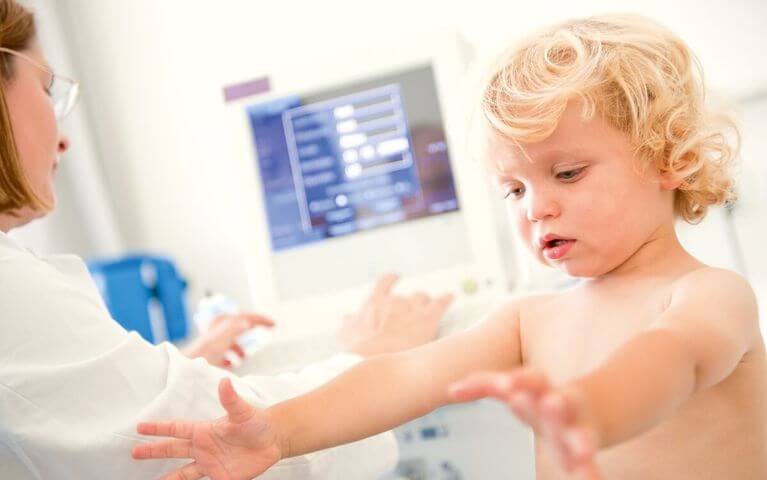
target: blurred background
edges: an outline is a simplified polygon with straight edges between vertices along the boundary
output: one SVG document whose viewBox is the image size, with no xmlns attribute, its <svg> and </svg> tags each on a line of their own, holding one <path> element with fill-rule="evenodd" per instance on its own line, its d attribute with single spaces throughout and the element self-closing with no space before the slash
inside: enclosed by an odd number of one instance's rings
<svg viewBox="0 0 767 480">
<path fill-rule="evenodd" d="M 742 127 L 743 145 L 737 169 L 738 203 L 732 208 L 714 210 L 700 226 L 679 225 L 684 244 L 706 262 L 741 272 L 750 280 L 760 299 L 762 326 L 767 322 L 767 250 L 760 244 L 767 235 L 767 64 L 764 60 L 767 3 L 761 0 L 657 1 L 498 1 L 448 2 L 290 1 L 265 3 L 242 0 L 199 2 L 175 0 L 28 0 L 41 19 L 41 39 L 53 68 L 81 81 L 82 101 L 63 126 L 73 142 L 59 170 L 57 212 L 14 233 L 22 242 L 42 252 L 72 252 L 94 260 L 113 259 L 129 253 L 152 254 L 172 259 L 187 285 L 185 301 L 193 307 L 206 291 L 221 292 L 242 308 L 266 311 L 278 318 L 282 339 L 332 330 L 342 314 L 355 306 L 376 276 L 392 269 L 406 274 L 402 287 L 454 292 L 458 297 L 444 333 L 471 322 L 505 294 L 564 286 L 568 280 L 532 265 L 516 244 L 497 194 L 493 193 L 465 142 L 477 73 L 503 47 L 538 28 L 565 19 L 609 12 L 641 13 L 662 22 L 686 40 L 702 61 L 712 102 L 728 106 Z M 407 478 L 490 478 L 502 469 L 530 479 L 529 437 L 519 433 L 519 461 L 509 457 L 505 468 L 485 457 L 463 461 L 456 438 L 470 425 L 491 429 L 494 410 L 447 411 L 397 431 L 407 453 L 398 473 Z M 331 121 L 344 152 L 327 148 L 326 127 Z"/>
</svg>

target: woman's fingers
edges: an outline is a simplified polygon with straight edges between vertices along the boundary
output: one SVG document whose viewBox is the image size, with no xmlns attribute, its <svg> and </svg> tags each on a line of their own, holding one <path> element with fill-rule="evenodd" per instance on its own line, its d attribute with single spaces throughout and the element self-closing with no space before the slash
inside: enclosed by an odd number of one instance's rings
<svg viewBox="0 0 767 480">
<path fill-rule="evenodd" d="M 233 314 L 224 314 L 217 316 L 211 328 L 218 327 L 237 334 L 242 333 L 252 328 L 260 326 L 270 328 L 275 326 L 275 322 L 270 318 L 260 314 L 252 313 L 235 313 Z"/>
<path fill-rule="evenodd" d="M 421 307 L 426 306 L 432 299 L 424 292 L 416 292 L 409 297 L 410 301 L 414 306 Z"/>
<path fill-rule="evenodd" d="M 399 275 L 392 273 L 387 273 L 378 278 L 372 292 L 370 299 L 374 302 L 381 302 L 385 297 L 389 296 L 395 284 L 399 279 Z"/>
<path fill-rule="evenodd" d="M 453 294 L 444 294 L 439 297 L 429 302 L 426 308 L 426 316 L 440 321 L 452 303 L 454 298 Z"/>
<path fill-rule="evenodd" d="M 192 453 L 191 442 L 188 440 L 180 440 L 175 439 L 135 445 L 132 450 L 132 457 L 135 459 L 155 459 L 178 458 L 192 458 Z"/>
<path fill-rule="evenodd" d="M 241 358 L 244 358 L 246 354 L 244 350 L 239 344 L 235 343 L 233 343 L 230 348 L 235 354 Z"/>
<path fill-rule="evenodd" d="M 242 313 L 237 316 L 247 320 L 251 328 L 258 326 L 271 327 L 275 326 L 275 322 L 268 317 L 259 314 L 251 313 Z"/>
</svg>

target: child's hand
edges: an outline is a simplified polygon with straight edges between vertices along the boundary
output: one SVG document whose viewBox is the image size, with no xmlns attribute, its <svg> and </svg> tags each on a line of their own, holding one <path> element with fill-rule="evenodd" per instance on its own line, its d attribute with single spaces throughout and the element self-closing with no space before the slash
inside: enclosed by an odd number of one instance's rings
<svg viewBox="0 0 767 480">
<path fill-rule="evenodd" d="M 132 455 L 134 459 L 190 458 L 194 461 L 164 476 L 162 480 L 195 480 L 206 477 L 216 480 L 249 480 L 264 472 L 281 458 L 282 450 L 275 431 L 264 411 L 257 409 L 240 398 L 234 390 L 229 379 L 223 379 L 219 386 L 219 398 L 228 415 L 217 420 L 206 422 L 194 422 L 180 421 L 140 423 L 137 432 L 146 435 L 175 437 L 171 439 L 138 445 L 133 448 Z"/>
<path fill-rule="evenodd" d="M 596 427 L 591 419 L 585 402 L 577 391 L 553 386 L 544 374 L 528 368 L 522 368 L 511 373 L 495 372 L 486 372 L 474 374 L 450 386 L 449 393 L 453 400 L 463 402 L 475 400 L 486 397 L 493 397 L 507 404 L 519 419 L 530 425 L 538 435 L 550 441 L 567 471 L 579 473 L 584 479 L 597 480 L 602 478 L 595 461 L 595 456 L 598 449 L 598 436 Z"/>
</svg>

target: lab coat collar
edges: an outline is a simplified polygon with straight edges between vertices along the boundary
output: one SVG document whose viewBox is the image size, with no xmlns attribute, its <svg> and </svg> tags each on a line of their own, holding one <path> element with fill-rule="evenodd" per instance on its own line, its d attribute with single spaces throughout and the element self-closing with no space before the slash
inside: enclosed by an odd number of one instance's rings
<svg viewBox="0 0 767 480">
<path fill-rule="evenodd" d="M 15 240 L 8 235 L 7 233 L 0 231 L 0 247 L 6 248 L 23 252 L 27 250 Z"/>
<path fill-rule="evenodd" d="M 4 256 L 13 255 L 24 255 L 42 259 L 40 255 L 32 249 L 24 246 L 10 235 L 4 232 L 0 231 L 0 251 Z"/>
</svg>

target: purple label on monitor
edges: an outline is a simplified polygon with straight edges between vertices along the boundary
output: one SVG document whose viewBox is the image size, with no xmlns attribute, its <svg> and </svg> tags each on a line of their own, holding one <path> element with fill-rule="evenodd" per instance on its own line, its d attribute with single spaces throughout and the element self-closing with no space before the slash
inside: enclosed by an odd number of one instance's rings
<svg viewBox="0 0 767 480">
<path fill-rule="evenodd" d="M 241 83 L 230 85 L 223 88 L 224 97 L 226 102 L 229 102 L 250 96 L 269 92 L 271 90 L 269 77 L 261 77 L 256 79 Z"/>
</svg>

